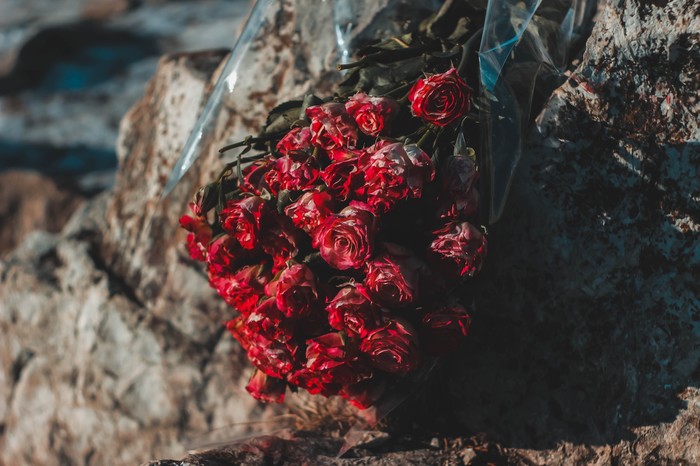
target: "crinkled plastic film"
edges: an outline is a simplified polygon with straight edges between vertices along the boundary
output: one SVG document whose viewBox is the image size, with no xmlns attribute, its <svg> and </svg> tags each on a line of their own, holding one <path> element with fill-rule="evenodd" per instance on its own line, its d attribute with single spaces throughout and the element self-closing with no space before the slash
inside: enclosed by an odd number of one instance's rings
<svg viewBox="0 0 700 466">
<path fill-rule="evenodd" d="M 480 166 L 482 173 L 482 187 L 481 191 L 486 209 L 485 219 L 492 223 L 499 219 L 504 209 L 512 180 L 522 154 L 523 144 L 531 118 L 538 113 L 547 95 L 561 82 L 571 49 L 578 39 L 589 30 L 593 15 L 597 7 L 597 2 L 593 0 L 489 0 L 487 7 L 486 16 L 479 53 L 481 82 L 486 104 L 482 110 L 481 118 L 483 126 Z"/>
</svg>

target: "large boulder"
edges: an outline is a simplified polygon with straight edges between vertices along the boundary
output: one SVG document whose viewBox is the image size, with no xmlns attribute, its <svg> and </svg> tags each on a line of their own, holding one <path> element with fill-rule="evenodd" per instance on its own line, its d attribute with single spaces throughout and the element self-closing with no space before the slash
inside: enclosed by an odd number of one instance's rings
<svg viewBox="0 0 700 466">
<path fill-rule="evenodd" d="M 472 335 L 463 353 L 445 361 L 422 392 L 395 413 L 403 424 L 341 460 L 333 459 L 342 442 L 324 437 L 323 432 L 292 432 L 193 454 L 184 461 L 161 461 L 152 464 L 399 464 L 479 464 L 510 461 L 515 464 L 695 464 L 700 457 L 699 365 L 697 277 L 700 273 L 700 233 L 697 75 L 700 21 L 692 1 L 648 2 L 616 0 L 602 14 L 579 65 L 565 85 L 558 89 L 540 116 L 501 221 L 490 229 L 491 254 L 479 282 Z M 182 457 L 197 434 L 228 426 L 224 440 L 248 433 L 247 421 L 269 415 L 242 390 L 250 370 L 242 352 L 221 328 L 230 313 L 210 289 L 200 267 L 188 259 L 176 221 L 193 191 L 221 167 L 216 151 L 233 134 L 249 131 L 271 102 L 259 97 L 250 114 L 222 111 L 203 143 L 203 156 L 168 199 L 160 200 L 161 189 L 211 87 L 224 53 L 204 52 L 165 57 L 142 99 L 123 119 L 118 146 L 120 168 L 113 191 L 86 202 L 60 234 L 35 233 L 0 263 L 0 464 L 138 464 L 151 458 Z M 305 84 L 291 70 L 292 56 L 280 61 L 258 84 L 279 86 L 275 99 L 303 91 Z"/>
</svg>

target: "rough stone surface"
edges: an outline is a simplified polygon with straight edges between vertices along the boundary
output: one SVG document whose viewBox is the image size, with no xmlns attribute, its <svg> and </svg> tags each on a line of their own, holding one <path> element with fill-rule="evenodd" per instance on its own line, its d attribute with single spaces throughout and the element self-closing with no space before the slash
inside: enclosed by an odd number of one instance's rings
<svg viewBox="0 0 700 466">
<path fill-rule="evenodd" d="M 397 438 L 330 464 L 377 464 L 408 463 L 418 456 L 420 464 L 618 464 L 698 464 L 700 460 L 700 304 L 696 279 L 700 274 L 700 104 L 698 100 L 700 17 L 697 2 L 677 1 L 665 2 L 615 1 L 601 14 L 580 65 L 551 99 L 540 116 L 502 220 L 491 228 L 491 255 L 476 287 L 478 311 L 465 352 L 444 362 L 425 389 L 394 415 L 400 428 L 437 436 L 444 449 L 421 449 L 421 439 L 408 448 Z M 255 454 L 259 443 L 228 447 L 173 463 L 185 465 L 212 464 L 261 464 L 279 445 Z M 305 458 L 311 465 L 330 460 L 322 447 L 312 447 Z M 480 433 L 478 441 L 464 445 L 463 434 Z"/>
<path fill-rule="evenodd" d="M 342 441 L 316 433 L 288 432 L 194 453 L 182 461 L 155 461 L 151 465 L 316 464 L 582 464 L 698 464 L 700 460 L 700 311 L 696 277 L 700 275 L 700 206 L 697 91 L 699 14 L 693 1 L 648 2 L 615 0 L 600 18 L 581 63 L 566 84 L 557 91 L 540 117 L 502 220 L 491 228 L 491 257 L 480 279 L 472 335 L 463 353 L 444 362 L 423 392 L 396 412 L 383 442 L 362 445 L 341 459 L 334 458 Z M 123 119 L 118 147 L 120 167 L 114 191 L 87 202 L 60 234 L 34 233 L 0 263 L 0 464 L 94 464 L 137 465 L 151 458 L 181 458 L 197 433 L 230 426 L 223 440 L 241 435 L 248 428 L 235 424 L 273 414 L 265 412 L 242 392 L 248 373 L 240 350 L 220 329 L 227 312 L 180 244 L 185 236 L 174 228 L 192 191 L 221 166 L 215 152 L 232 132 L 250 130 L 245 117 L 263 112 L 267 103 L 249 87 L 248 100 L 260 103 L 246 114 L 223 111 L 204 142 L 204 155 L 169 199 L 158 203 L 161 188 L 208 92 L 223 52 L 174 55 L 163 59 L 143 98 Z M 285 60 L 270 72 L 281 84 L 279 97 L 303 88 Z M 274 52 L 262 47 L 260 57 Z"/>
<path fill-rule="evenodd" d="M 57 184 L 54 180 L 34 172 L 22 171 L 9 171 L 0 174 L 0 254 L 11 250 L 31 231 L 39 229 L 55 233 L 59 232 L 82 201 L 84 196 L 74 190 Z"/>
</svg>

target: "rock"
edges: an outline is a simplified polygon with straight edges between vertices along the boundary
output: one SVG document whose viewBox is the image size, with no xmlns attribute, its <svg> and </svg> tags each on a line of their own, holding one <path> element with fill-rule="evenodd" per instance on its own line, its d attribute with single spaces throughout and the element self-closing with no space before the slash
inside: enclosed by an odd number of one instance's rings
<svg viewBox="0 0 700 466">
<path fill-rule="evenodd" d="M 95 193 L 112 186 L 117 161 L 114 149 L 120 118 L 142 96 L 145 84 L 155 71 L 159 55 L 177 51 L 232 47 L 241 20 L 248 10 L 248 2 L 219 0 L 205 2 L 191 1 L 175 2 L 111 0 L 59 0 L 32 2 L 29 8 L 25 2 L 3 2 L 0 21 L 0 169 L 32 169 L 73 182 Z"/>
<path fill-rule="evenodd" d="M 398 434 L 380 449 L 356 451 L 333 464 L 411 464 L 446 464 L 697 464 L 700 459 L 700 346 L 698 342 L 700 311 L 696 283 L 700 272 L 700 145 L 698 86 L 700 21 L 697 6 L 692 1 L 648 2 L 614 1 L 602 12 L 580 64 L 563 86 L 556 91 L 540 115 L 502 219 L 490 229 L 490 258 L 474 288 L 477 308 L 470 337 L 463 353 L 444 361 L 424 390 L 393 414 L 395 429 L 426 433 L 407 448 Z M 244 444 L 188 457 L 182 464 L 202 464 L 216 456 L 219 465 L 235 464 L 260 446 Z M 415 448 L 423 442 L 427 446 L 436 431 L 449 432 L 447 450 Z M 321 446 L 305 453 L 304 462 L 318 464 L 326 453 Z M 266 458 L 265 450 L 245 459 L 251 464 L 262 464 Z M 462 436 L 478 432 L 481 439 L 467 444 Z"/>
<path fill-rule="evenodd" d="M 241 101 L 228 103 L 204 139 L 202 157 L 169 198 L 159 201 L 163 185 L 208 93 L 224 52 L 189 53 L 164 57 L 142 100 L 123 119 L 118 145 L 119 167 L 114 190 L 87 201 L 59 234 L 35 232 L 0 262 L 0 464 L 140 464 L 150 458 L 183 458 L 188 445 L 208 443 L 197 436 L 228 425 L 219 448 L 202 448 L 182 461 L 155 461 L 151 465 L 308 464 L 696 464 L 700 455 L 697 324 L 700 315 L 695 288 L 699 269 L 698 149 L 697 104 L 692 94 L 697 86 L 697 14 L 690 1 L 646 2 L 616 2 L 604 12 L 571 79 L 556 92 L 541 116 L 502 220 L 490 229 L 491 255 L 479 282 L 472 334 L 464 351 L 437 368 L 429 385 L 392 416 L 386 441 L 365 445 L 335 460 L 342 441 L 319 432 L 285 432 L 231 444 L 231 439 L 253 431 L 243 423 L 252 419 L 280 420 L 243 393 L 250 368 L 241 350 L 220 326 L 230 312 L 208 286 L 202 269 L 187 258 L 176 222 L 193 190 L 221 168 L 216 150 L 238 134 L 249 131 L 272 102 L 302 91 L 309 84 L 292 71 L 293 57 L 285 55 L 260 81 L 243 75 Z M 275 56 L 275 48 L 294 38 L 292 20 L 284 13 L 280 35 L 256 52 L 260 58 Z M 323 69 L 300 49 L 300 60 L 313 71 Z M 247 100 L 259 102 L 245 114 L 230 111 Z M 650 89 L 664 97 L 650 102 Z M 266 429 L 277 430 L 281 422 L 271 422 Z M 256 85 L 268 94 L 254 94 Z M 429 444 L 437 436 L 438 449 Z"/>
<path fill-rule="evenodd" d="M 105 263 L 103 246 L 112 225 L 129 232 L 129 216 L 142 205 L 125 205 L 122 220 L 110 219 L 108 206 L 116 202 L 111 194 L 107 193 L 91 200 L 77 211 L 60 235 L 38 232 L 29 236 L 20 247 L 8 253 L 0 263 L 0 326 L 3 336 L 0 346 L 0 464 L 137 464 L 149 457 L 176 456 L 184 450 L 183 442 L 216 428 L 229 426 L 228 435 L 235 437 L 249 430 L 241 423 L 260 416 L 257 402 L 242 393 L 250 371 L 242 370 L 241 351 L 224 335 L 222 324 L 229 315 L 208 285 L 203 272 L 185 257 L 175 219 L 162 242 L 148 243 L 157 258 L 168 257 L 170 272 L 160 277 L 167 290 L 179 290 L 170 296 L 158 294 L 146 306 L 139 296 L 148 296 L 148 289 L 133 287 Z M 170 93 L 154 84 L 144 101 L 156 101 L 174 118 L 184 108 L 193 115 L 205 98 L 205 89 L 223 54 L 211 52 L 165 59 L 153 82 L 178 72 L 191 94 L 184 101 L 164 99 L 175 91 L 177 83 Z M 144 142 L 159 130 L 143 116 L 138 137 Z M 135 149 L 128 161 L 152 156 Z M 154 206 L 158 196 L 156 188 L 148 194 Z M 180 128 L 185 135 L 189 130 L 187 119 Z"/>
<path fill-rule="evenodd" d="M 83 200 L 83 196 L 74 190 L 59 185 L 51 179 L 34 172 L 14 171 L 0 173 L 0 255 L 11 250 L 30 232 L 38 229 L 54 233 L 59 232 Z"/>
</svg>

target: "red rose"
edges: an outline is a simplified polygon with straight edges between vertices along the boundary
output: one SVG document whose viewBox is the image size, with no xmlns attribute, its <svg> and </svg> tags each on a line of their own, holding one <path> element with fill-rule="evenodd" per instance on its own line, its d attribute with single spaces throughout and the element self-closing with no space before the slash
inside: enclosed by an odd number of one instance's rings
<svg viewBox="0 0 700 466">
<path fill-rule="evenodd" d="M 429 248 L 431 255 L 461 276 L 472 276 L 479 271 L 487 251 L 486 236 L 478 229 L 467 222 L 450 222 L 439 230 L 434 232 L 435 238 Z"/>
<path fill-rule="evenodd" d="M 277 160 L 277 169 L 279 184 L 279 189 L 288 190 L 305 190 L 310 188 L 315 184 L 319 177 L 319 167 L 316 159 L 303 152 L 292 152 L 287 155 Z"/>
<path fill-rule="evenodd" d="M 364 205 L 357 203 L 351 203 L 351 205 L 343 209 L 339 214 L 331 216 L 316 230 L 313 240 L 313 247 L 318 249 L 322 258 L 330 265 L 336 269 L 343 270 L 362 267 L 373 253 L 375 237 L 377 229 L 377 220 L 374 214 Z"/>
<path fill-rule="evenodd" d="M 274 298 L 268 298 L 259 304 L 247 317 L 245 321 L 246 330 L 251 334 L 262 337 L 268 340 L 285 343 L 291 340 L 294 332 L 294 322 L 285 318 L 285 316 L 278 308 Z"/>
<path fill-rule="evenodd" d="M 329 193 L 341 201 L 346 201 L 352 197 L 357 195 L 362 191 L 364 183 L 364 174 L 358 167 L 358 158 L 338 162 L 334 162 L 327 166 L 321 175 L 322 180 L 326 183 Z"/>
<path fill-rule="evenodd" d="M 197 217 L 194 218 L 184 214 L 179 221 L 181 226 L 189 232 L 186 239 L 188 251 L 191 257 L 196 260 L 203 261 L 207 261 L 208 251 L 207 253 L 208 245 L 212 238 L 212 230 L 205 218 Z"/>
<path fill-rule="evenodd" d="M 245 389 L 256 399 L 265 402 L 281 403 L 284 399 L 287 383 L 283 380 L 273 377 L 268 376 L 263 372 L 257 369 L 256 368 Z"/>
<path fill-rule="evenodd" d="M 320 394 L 327 397 L 330 396 L 337 395 L 341 388 L 340 385 L 331 380 L 323 373 L 312 371 L 305 367 L 291 373 L 287 379 L 290 384 L 303 388 L 313 395 Z"/>
<path fill-rule="evenodd" d="M 457 349 L 460 343 L 467 334 L 470 324 L 470 317 L 466 310 L 460 305 L 457 304 L 448 306 L 426 313 L 422 319 L 425 348 L 429 353 L 440 356 L 449 354 Z"/>
<path fill-rule="evenodd" d="M 306 192 L 296 201 L 285 208 L 285 213 L 292 221 L 296 227 L 310 233 L 322 223 L 323 223 L 328 216 L 332 215 L 334 207 L 334 203 L 329 194 L 325 192 Z"/>
<path fill-rule="evenodd" d="M 295 356 L 298 350 L 297 346 L 290 342 L 285 343 L 277 341 L 268 340 L 259 335 L 252 335 L 249 346 L 247 350 L 249 360 L 259 369 L 269 376 L 284 379 L 294 369 L 297 362 Z"/>
<path fill-rule="evenodd" d="M 250 341 L 249 337 L 247 333 L 248 331 L 245 325 L 245 317 L 239 316 L 225 323 L 226 328 L 229 332 L 239 343 L 244 350 L 248 351 L 250 345 Z"/>
<path fill-rule="evenodd" d="M 338 394 L 356 407 L 363 410 L 373 406 L 381 397 L 384 393 L 386 385 L 383 380 L 375 376 L 355 384 L 343 387 Z"/>
<path fill-rule="evenodd" d="M 304 235 L 300 230 L 296 229 L 287 217 L 283 217 L 273 213 L 271 220 L 267 227 L 263 233 L 262 244 L 263 251 L 273 257 L 273 272 L 277 272 L 286 266 L 287 261 L 294 258 L 298 253 L 298 243 L 300 239 L 300 234 Z"/>
<path fill-rule="evenodd" d="M 260 239 L 260 233 L 263 217 L 267 212 L 264 200 L 257 196 L 253 196 L 228 202 L 220 214 L 222 228 L 236 238 L 244 249 L 252 249 L 256 247 Z"/>
<path fill-rule="evenodd" d="M 397 374 L 406 374 L 417 368 L 420 362 L 420 352 L 418 347 L 417 338 L 413 330 L 407 323 L 397 320 L 391 320 L 384 326 L 371 332 L 361 343 L 360 350 L 368 355 L 373 366 L 384 371 Z"/>
<path fill-rule="evenodd" d="M 416 198 L 421 197 L 423 184 L 434 177 L 434 170 L 429 157 L 415 145 L 405 146 L 401 143 L 391 143 L 380 148 L 375 152 L 365 158 L 366 162 L 363 167 L 365 183 L 364 190 L 367 203 L 380 213 L 385 213 L 399 201 L 409 196 Z"/>
<path fill-rule="evenodd" d="M 330 150 L 343 147 L 351 149 L 355 147 L 357 140 L 357 127 L 354 119 L 347 113 L 343 104 L 331 102 L 318 106 L 313 106 L 306 109 L 306 114 L 310 119 L 311 142 L 316 146 L 326 150 Z"/>
<path fill-rule="evenodd" d="M 470 101 L 470 89 L 454 67 L 446 72 L 430 76 L 419 80 L 412 88 L 409 93 L 408 98 L 412 105 L 411 108 L 413 115 L 438 126 L 446 126 L 468 113 Z"/>
<path fill-rule="evenodd" d="M 377 136 L 388 128 L 391 122 L 399 110 L 399 106 L 397 102 L 391 98 L 370 96 L 364 93 L 358 93 L 350 98 L 345 104 L 346 111 L 354 118 L 360 130 L 364 133 L 371 136 Z"/>
<path fill-rule="evenodd" d="M 371 376 L 371 371 L 363 363 L 357 355 L 348 350 L 340 333 L 330 333 L 308 340 L 306 354 L 307 362 L 306 367 L 313 373 L 320 374 L 323 382 L 327 384 L 336 384 L 343 386 L 355 384 Z"/>
<path fill-rule="evenodd" d="M 208 267 L 210 274 L 221 275 L 228 273 L 235 273 L 239 265 L 245 257 L 245 252 L 241 247 L 239 242 L 233 237 L 227 235 L 223 235 L 218 237 L 210 243 L 207 253 Z"/>
<path fill-rule="evenodd" d="M 415 301 L 418 290 L 419 272 L 423 266 L 417 258 L 408 251 L 398 246 L 391 244 L 385 244 L 386 250 L 367 263 L 365 283 L 372 298 L 381 304 L 388 307 L 400 307 Z"/>
<path fill-rule="evenodd" d="M 311 133 L 309 127 L 297 127 L 288 132 L 278 143 L 275 148 L 285 156 L 294 151 L 306 151 L 312 148 L 311 139 Z"/>
<path fill-rule="evenodd" d="M 369 332 L 377 327 L 380 323 L 380 308 L 368 297 L 366 289 L 360 285 L 350 285 L 340 290 L 336 295 L 328 304 L 325 309 L 328 311 L 328 321 L 331 327 L 337 330 L 346 332 L 351 335 L 355 335 L 361 337 L 365 337 Z"/>
<path fill-rule="evenodd" d="M 262 266 L 246 266 L 234 273 L 226 273 L 222 274 L 210 273 L 210 284 L 225 301 L 243 315 L 247 315 L 256 308 L 260 299 L 264 294 L 264 286 L 269 281 L 269 277 L 264 274 Z"/>
<path fill-rule="evenodd" d="M 308 315 L 317 305 L 319 300 L 319 296 L 314 275 L 310 268 L 302 264 L 293 264 L 282 271 L 278 278 L 272 282 L 267 287 L 267 294 L 275 297 L 277 307 L 287 318 L 296 318 Z"/>
<path fill-rule="evenodd" d="M 242 170 L 242 174 L 243 178 L 241 182 L 241 190 L 252 193 L 258 196 L 262 194 L 263 190 L 267 190 L 275 196 L 279 190 L 278 174 L 276 170 L 276 165 L 277 159 L 271 156 L 267 156 L 253 162 Z"/>
</svg>

